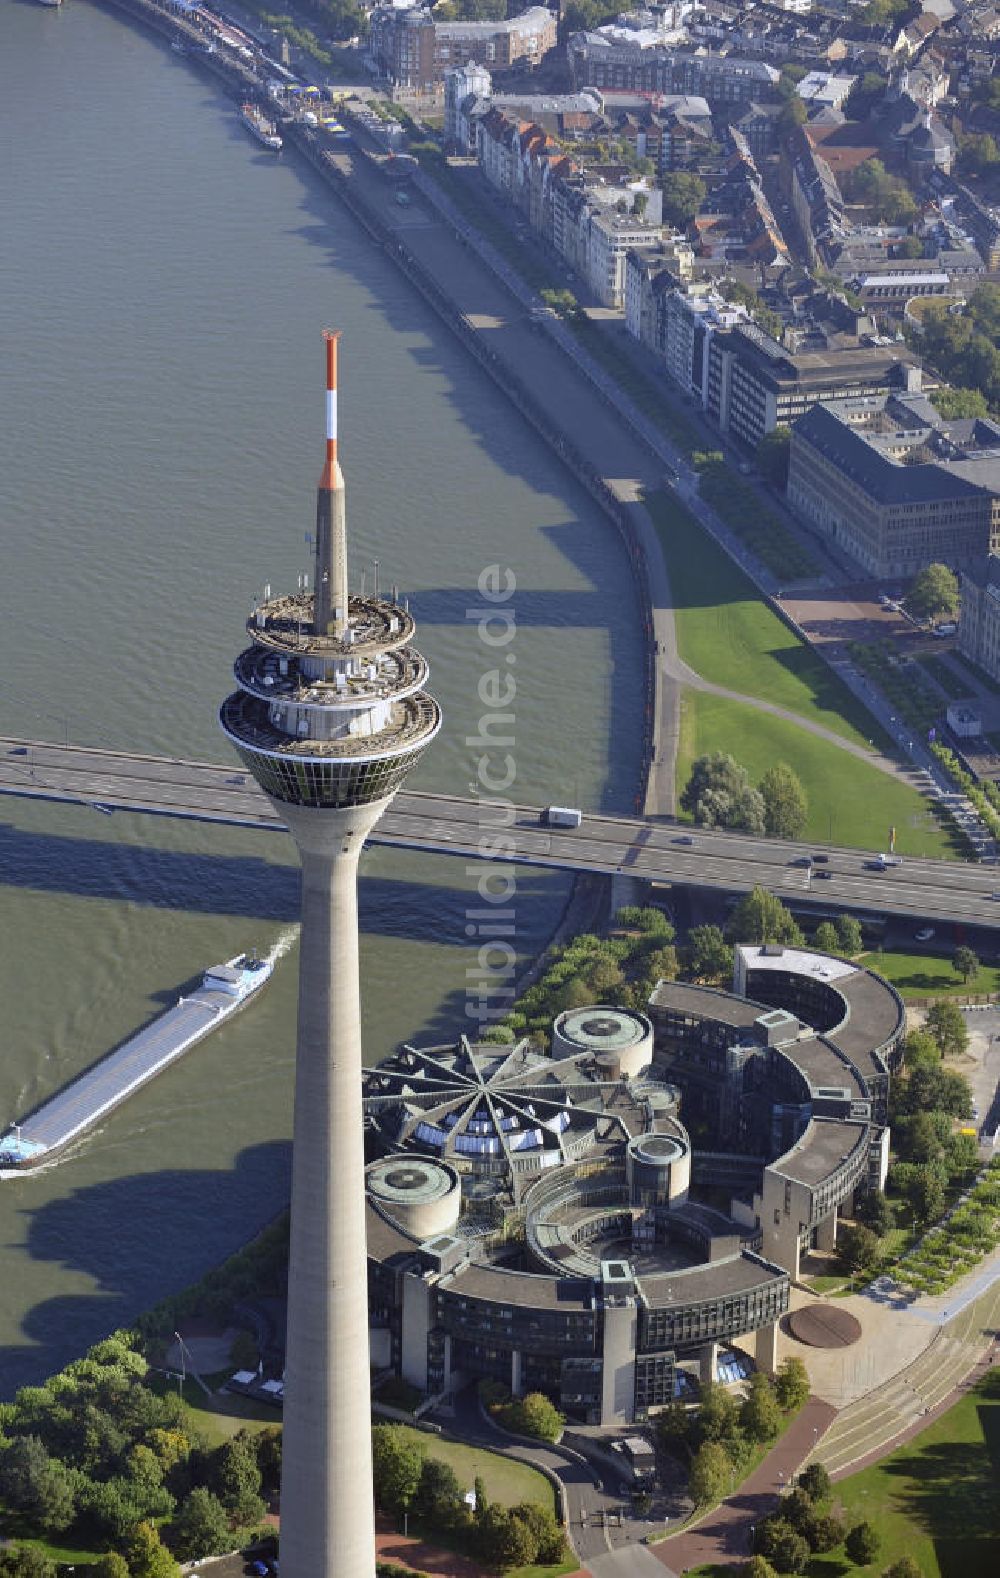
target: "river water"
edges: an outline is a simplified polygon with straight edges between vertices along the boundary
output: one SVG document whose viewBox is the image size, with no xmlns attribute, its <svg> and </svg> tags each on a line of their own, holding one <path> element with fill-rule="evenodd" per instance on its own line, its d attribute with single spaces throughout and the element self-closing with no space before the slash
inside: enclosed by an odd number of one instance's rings
<svg viewBox="0 0 1000 1578">
<path fill-rule="evenodd" d="M 411 781 L 429 789 L 463 791 L 473 772 L 478 676 L 494 665 L 468 616 L 481 568 L 497 561 L 515 571 L 518 796 L 631 808 L 641 750 L 640 632 L 632 586 L 611 528 L 405 282 L 308 171 L 256 148 L 217 89 L 155 39 L 83 0 L 52 10 L 24 0 L 0 1 L 0 345 L 0 538 L 2 542 L 0 731 L 223 761 L 215 717 L 254 591 L 291 586 L 304 568 L 322 448 L 322 325 L 342 328 L 341 433 L 354 578 L 377 555 L 383 579 L 409 594 L 447 727 Z M 290 842 L 268 835 L 8 800 L 0 812 L 0 1126 L 26 1111 L 162 1007 L 205 965 L 249 945 L 290 950 L 265 998 L 131 1101 L 47 1171 L 0 1184 L 0 1397 L 43 1375 L 163 1293 L 189 1282 L 270 1219 L 288 1198 L 298 873 Z M 362 863 L 362 962 L 366 1055 L 372 1061 L 406 1038 L 433 1044 L 464 1028 L 467 908 L 476 881 L 461 861 L 374 849 Z M 569 889 L 562 876 L 519 873 L 516 944 L 529 956 L 555 926 Z"/>
</svg>

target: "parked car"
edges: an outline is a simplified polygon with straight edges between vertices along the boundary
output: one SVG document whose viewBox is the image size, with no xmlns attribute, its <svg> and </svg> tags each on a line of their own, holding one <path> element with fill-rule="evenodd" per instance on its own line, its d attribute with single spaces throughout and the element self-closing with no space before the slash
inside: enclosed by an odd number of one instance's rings
<svg viewBox="0 0 1000 1578">
<path fill-rule="evenodd" d="M 922 928 L 915 933 L 915 940 L 922 942 L 926 942 L 932 939 L 935 935 L 935 928 L 927 926 Z"/>
</svg>

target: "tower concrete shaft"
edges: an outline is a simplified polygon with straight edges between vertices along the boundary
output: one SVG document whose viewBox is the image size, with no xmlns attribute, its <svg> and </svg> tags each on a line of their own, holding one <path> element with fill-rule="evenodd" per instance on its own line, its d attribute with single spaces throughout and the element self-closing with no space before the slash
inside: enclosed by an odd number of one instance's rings
<svg viewBox="0 0 1000 1578">
<path fill-rule="evenodd" d="M 302 864 L 302 901 L 283 1449 L 281 1504 L 281 1557 L 284 1573 L 297 1578 L 373 1578 L 375 1558 L 371 1449 L 365 1197 L 356 1182 L 363 1177 L 362 1069 L 358 956 L 357 865 L 364 839 L 388 802 L 324 814 L 318 827 L 315 812 L 280 806 L 299 848 Z"/>
<path fill-rule="evenodd" d="M 270 598 L 254 609 L 247 627 L 251 644 L 235 661 L 236 691 L 222 704 L 220 725 L 290 830 L 299 850 L 302 869 L 302 911 L 281 1505 L 281 1554 L 283 1578 L 375 1578 L 371 1450 L 367 1278 L 356 870 L 364 839 L 441 725 L 440 709 L 422 689 L 428 665 L 409 643 L 415 627 L 408 610 L 378 597 L 348 596 L 344 494 L 336 440 L 336 336 L 327 336 L 327 456 L 317 495 L 316 592 Z"/>
</svg>

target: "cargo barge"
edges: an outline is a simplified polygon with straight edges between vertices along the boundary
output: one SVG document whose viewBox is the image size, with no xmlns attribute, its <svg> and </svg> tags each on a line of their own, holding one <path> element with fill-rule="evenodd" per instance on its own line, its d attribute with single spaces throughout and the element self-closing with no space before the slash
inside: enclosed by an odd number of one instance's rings
<svg viewBox="0 0 1000 1578">
<path fill-rule="evenodd" d="M 48 1160 L 247 1004 L 270 979 L 275 961 L 244 954 L 207 970 L 199 987 L 94 1065 L 0 1138 L 0 1179 L 13 1177 Z"/>
</svg>

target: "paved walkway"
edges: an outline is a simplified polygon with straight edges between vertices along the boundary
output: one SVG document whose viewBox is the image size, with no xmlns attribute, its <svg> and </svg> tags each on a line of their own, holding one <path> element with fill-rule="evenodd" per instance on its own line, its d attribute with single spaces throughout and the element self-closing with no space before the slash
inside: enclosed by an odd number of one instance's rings
<svg viewBox="0 0 1000 1578">
<path fill-rule="evenodd" d="M 701 1564 L 743 1561 L 749 1557 L 752 1525 L 760 1518 L 773 1510 L 782 1486 L 787 1486 L 812 1452 L 815 1442 L 828 1428 L 835 1415 L 833 1407 L 817 1398 L 810 1398 L 779 1441 L 733 1497 L 709 1514 L 695 1527 L 650 1547 L 650 1551 L 669 1572 L 676 1575 Z"/>
<path fill-rule="evenodd" d="M 842 1410 L 814 1454 L 834 1477 L 841 1477 L 863 1465 L 880 1459 L 948 1408 L 961 1388 L 988 1363 L 1000 1323 L 1000 1253 L 987 1273 L 974 1274 L 963 1293 L 927 1301 L 923 1309 L 895 1309 L 893 1318 L 901 1324 L 913 1318 L 933 1318 L 943 1323 L 924 1353 L 890 1380 Z"/>
</svg>

